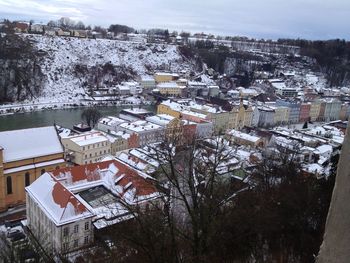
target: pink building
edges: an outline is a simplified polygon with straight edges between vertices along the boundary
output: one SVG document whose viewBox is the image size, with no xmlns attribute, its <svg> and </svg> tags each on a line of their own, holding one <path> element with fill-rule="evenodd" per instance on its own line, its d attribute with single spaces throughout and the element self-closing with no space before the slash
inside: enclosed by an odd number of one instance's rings
<svg viewBox="0 0 350 263">
<path fill-rule="evenodd" d="M 309 121 L 310 119 L 310 113 L 311 103 L 302 103 L 300 106 L 300 114 L 299 121 L 302 122 Z"/>
</svg>

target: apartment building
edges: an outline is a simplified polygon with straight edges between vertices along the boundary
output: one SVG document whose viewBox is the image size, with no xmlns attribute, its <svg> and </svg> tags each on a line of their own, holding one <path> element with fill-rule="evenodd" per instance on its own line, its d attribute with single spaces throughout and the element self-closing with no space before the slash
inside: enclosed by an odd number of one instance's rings
<svg viewBox="0 0 350 263">
<path fill-rule="evenodd" d="M 274 125 L 276 125 L 287 124 L 288 122 L 290 111 L 291 110 L 287 107 L 270 107 L 275 110 L 274 119 Z"/>
<path fill-rule="evenodd" d="M 138 138 L 139 146 L 142 147 L 150 143 L 153 143 L 158 142 L 164 139 L 164 129 L 163 127 L 153 123 L 143 120 L 133 121 L 135 122 L 126 123 L 122 123 L 120 126 L 120 131 L 125 131 L 126 133 L 133 134 L 137 134 Z"/>
<path fill-rule="evenodd" d="M 109 139 L 105 135 L 98 131 L 92 131 L 85 133 L 81 134 L 62 138 L 62 143 L 65 149 L 65 153 L 68 160 L 73 163 L 77 165 L 81 165 L 91 163 L 99 162 L 102 158 L 108 154 L 111 154 L 111 143 Z"/>
<path fill-rule="evenodd" d="M 160 94 L 168 96 L 178 97 L 182 96 L 186 87 L 187 86 L 180 86 L 175 82 L 163 82 L 157 85 L 157 89 L 158 89 Z"/>
<path fill-rule="evenodd" d="M 156 83 L 168 82 L 177 80 L 179 77 L 179 75 L 174 73 L 166 73 L 158 72 L 154 74 L 154 78 Z"/>
</svg>

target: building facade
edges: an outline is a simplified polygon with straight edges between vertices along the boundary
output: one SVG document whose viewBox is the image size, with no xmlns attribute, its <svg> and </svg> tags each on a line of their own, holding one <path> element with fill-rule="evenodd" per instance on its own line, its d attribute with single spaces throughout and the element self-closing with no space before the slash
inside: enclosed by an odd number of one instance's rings
<svg viewBox="0 0 350 263">
<path fill-rule="evenodd" d="M 62 143 L 65 149 L 66 158 L 71 162 L 77 165 L 81 165 L 85 164 L 98 162 L 105 156 L 112 153 L 111 150 L 111 143 L 109 139 L 105 135 L 100 132 L 96 131 L 92 131 L 85 133 L 81 134 L 62 138 Z"/>
<path fill-rule="evenodd" d="M 299 122 L 305 122 L 310 120 L 310 115 L 311 103 L 301 103 L 300 108 L 300 113 Z"/>
</svg>

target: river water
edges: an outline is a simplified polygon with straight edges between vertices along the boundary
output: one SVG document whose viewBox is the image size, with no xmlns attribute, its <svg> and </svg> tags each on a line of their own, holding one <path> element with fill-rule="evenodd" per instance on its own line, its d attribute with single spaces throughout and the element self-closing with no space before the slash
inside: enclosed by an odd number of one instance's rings
<svg viewBox="0 0 350 263">
<path fill-rule="evenodd" d="M 30 128 L 36 127 L 49 126 L 55 123 L 58 125 L 69 128 L 72 128 L 73 125 L 81 122 L 81 115 L 84 109 L 83 107 L 80 108 L 66 109 L 50 110 L 46 110 L 27 113 L 18 113 L 10 115 L 0 116 L 0 131 L 1 131 Z M 131 107 L 129 106 L 110 106 L 106 107 L 98 107 L 98 109 L 101 113 L 103 117 L 109 115 L 115 116 L 123 109 Z M 142 108 L 155 112 L 155 106 L 142 106 Z"/>
</svg>

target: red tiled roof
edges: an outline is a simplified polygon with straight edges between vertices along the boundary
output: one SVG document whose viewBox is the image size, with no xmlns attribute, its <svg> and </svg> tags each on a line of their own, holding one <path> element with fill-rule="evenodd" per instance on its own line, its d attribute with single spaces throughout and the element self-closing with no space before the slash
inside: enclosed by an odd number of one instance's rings
<svg viewBox="0 0 350 263">
<path fill-rule="evenodd" d="M 62 208 L 64 208 L 64 209 L 61 215 L 61 220 L 64 216 L 69 202 L 72 204 L 75 210 L 75 215 L 81 214 L 88 211 L 88 209 L 82 204 L 79 201 L 75 196 L 60 183 L 56 182 L 53 188 L 52 193 L 53 201 L 57 204 Z"/>
<path fill-rule="evenodd" d="M 111 164 L 114 164 L 118 171 L 115 175 L 115 180 L 122 175 L 125 175 L 119 182 L 118 180 L 118 185 L 125 187 L 128 183 L 132 182 L 132 187 L 136 189 L 136 195 L 142 196 L 149 195 L 153 193 L 157 192 L 157 190 L 153 184 L 149 181 L 142 177 L 136 170 L 125 164 L 119 161 L 115 160 L 106 161 L 73 167 L 71 167 L 56 170 L 51 172 L 52 176 L 59 177 L 63 173 L 70 173 L 73 183 L 80 181 L 86 180 L 90 182 L 102 179 L 101 178 L 100 170 L 104 170 L 108 169 Z"/>
</svg>

